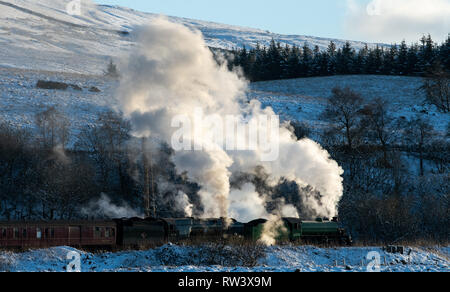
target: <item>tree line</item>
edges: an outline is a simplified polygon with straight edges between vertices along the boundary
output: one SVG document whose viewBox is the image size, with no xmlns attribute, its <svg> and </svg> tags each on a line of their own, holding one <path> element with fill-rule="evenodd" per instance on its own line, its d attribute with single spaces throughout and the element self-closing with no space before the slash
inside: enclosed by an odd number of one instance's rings
<svg viewBox="0 0 450 292">
<path fill-rule="evenodd" d="M 273 39 L 268 47 L 258 45 L 250 50 L 245 47 L 238 49 L 233 49 L 227 57 L 230 69 L 240 67 L 247 78 L 251 81 L 260 81 L 284 79 L 307 77 L 353 74 L 371 74 L 417 76 L 425 76 L 432 67 L 438 66 L 448 73 L 450 69 L 450 36 L 440 45 L 434 42 L 430 35 L 423 37 L 419 43 L 409 45 L 404 41 L 399 45 L 395 44 L 389 47 L 377 45 L 373 48 L 366 45 L 361 50 L 355 50 L 348 41 L 339 49 L 334 42 L 330 42 L 328 49 L 322 52 L 318 46 L 312 48 L 306 43 L 301 47 L 296 46 L 282 45 Z"/>
<path fill-rule="evenodd" d="M 175 167 L 170 160 L 171 150 L 166 144 L 154 149 L 142 147 L 143 141 L 131 138 L 131 124 L 119 114 L 114 112 L 104 112 L 99 114 L 95 124 L 76 132 L 64 114 L 55 107 L 49 107 L 35 115 L 34 129 L 28 129 L 0 120 L 0 220 L 40 220 L 105 218 L 117 210 L 105 210 L 106 206 L 93 206 L 93 213 L 83 213 L 83 209 L 95 203 L 105 195 L 117 209 L 126 206 L 140 214 L 144 214 L 144 196 L 147 180 L 145 175 L 150 169 L 151 175 L 155 178 L 151 196 L 153 202 L 157 201 L 159 216 L 184 216 L 184 212 L 174 207 L 175 200 L 170 197 L 177 195 L 179 191 L 194 196 L 199 187 L 190 183 L 176 173 Z M 148 161 L 148 157 L 152 158 L 150 162 L 151 168 L 147 169 L 144 161 Z M 157 151 L 157 155 L 152 155 L 152 151 Z M 167 186 L 170 180 L 172 187 Z M 197 202 L 193 196 L 192 201 Z M 115 216 L 128 216 L 123 214 Z"/>
<path fill-rule="evenodd" d="M 145 214 L 145 194 L 150 192 L 151 204 L 156 206 L 156 217 L 181 217 L 186 214 L 177 205 L 177 195 L 181 192 L 187 195 L 194 206 L 194 216 L 202 212 L 198 185 L 189 182 L 185 175 L 179 175 L 171 160 L 174 151 L 167 145 L 145 147 L 143 141 L 131 137 L 131 124 L 119 114 L 112 112 L 99 113 L 96 123 L 77 132 L 73 131 L 67 118 L 56 108 L 50 107 L 35 115 L 36 130 L 28 130 L 0 121 L 0 218 L 10 220 L 37 220 L 105 218 L 101 205 L 89 209 L 91 213 L 83 213 L 83 209 L 100 199 L 104 193 L 118 206 L 126 205 L 141 214 Z M 328 105 L 320 118 L 330 126 L 321 131 L 299 122 L 291 122 L 292 130 L 299 139 L 309 136 L 313 131 L 320 131 L 321 143 L 345 170 L 344 179 L 345 192 L 339 207 L 339 213 L 342 221 L 358 240 L 370 242 L 391 242 L 422 239 L 441 241 L 448 241 L 450 232 L 450 191 L 448 183 L 450 164 L 449 126 L 446 134 L 439 133 L 425 118 L 394 118 L 387 102 L 379 99 L 366 103 L 361 95 L 349 88 L 334 88 Z M 274 201 L 268 203 L 268 210 L 280 200 L 296 205 L 303 219 L 310 219 L 302 203 L 303 192 L 310 193 L 310 188 L 299 189 L 292 181 L 282 180 L 275 186 L 266 182 L 266 176 L 262 168 L 253 174 L 234 178 L 233 184 L 239 184 L 239 180 L 251 181 L 262 194 L 270 194 Z M 411 171 L 410 166 L 418 171 Z"/>
<path fill-rule="evenodd" d="M 447 127 L 446 132 L 438 131 L 424 115 L 411 118 L 396 117 L 390 107 L 390 102 L 380 98 L 368 102 L 357 92 L 349 88 L 336 87 L 332 91 L 332 96 L 320 118 L 330 125 L 321 132 L 322 144 L 345 170 L 344 179 L 344 196 L 339 205 L 339 214 L 343 222 L 357 239 L 362 241 L 384 243 L 408 242 L 420 239 L 438 242 L 450 240 L 450 187 L 448 183 L 450 170 L 450 122 Z M 300 123 L 296 132 L 305 133 L 304 127 Z"/>
</svg>

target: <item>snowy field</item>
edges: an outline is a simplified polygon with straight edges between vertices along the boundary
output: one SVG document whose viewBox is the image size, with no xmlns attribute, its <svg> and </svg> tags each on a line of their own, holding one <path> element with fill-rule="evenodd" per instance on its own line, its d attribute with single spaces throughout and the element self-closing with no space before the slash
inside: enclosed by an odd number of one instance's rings
<svg viewBox="0 0 450 292">
<path fill-rule="evenodd" d="M 421 248 L 406 248 L 405 255 L 397 254 L 388 254 L 378 247 L 356 248 L 339 248 L 327 249 L 312 247 L 269 247 L 265 250 L 266 255 L 260 258 L 256 266 L 251 268 L 235 266 L 231 267 L 217 265 L 213 266 L 203 265 L 202 248 L 168 245 L 157 249 L 146 251 L 133 251 L 114 253 L 95 254 L 83 252 L 67 247 L 62 247 L 18 253 L 0 252 L 0 271 L 43 272 L 64 272 L 73 260 L 73 254 L 80 253 L 80 267 L 83 272 L 218 272 L 293 272 L 297 271 L 306 272 L 366 272 L 371 261 L 366 258 L 370 252 L 379 253 L 382 272 L 450 272 L 449 247 Z"/>
<path fill-rule="evenodd" d="M 145 13 L 122 7 L 101 5 L 95 7 L 90 0 L 82 0 L 82 16 L 72 16 L 67 13 L 66 6 L 71 0 L 8 0 L 0 2 L 0 65 L 9 67 L 42 70 L 91 74 L 99 74 L 104 69 L 104 65 L 112 57 L 117 58 L 128 54 L 131 48 L 136 45 L 136 36 L 133 32 L 138 27 L 159 16 L 155 14 Z M 257 44 L 268 45 L 273 38 L 282 43 L 301 46 L 306 42 L 312 47 L 318 45 L 321 49 L 325 49 L 331 40 L 317 37 L 293 35 L 281 35 L 258 29 L 173 17 L 168 17 L 171 21 L 182 24 L 202 32 L 208 45 L 212 47 L 230 49 L 244 45 L 251 47 Z M 353 47 L 359 48 L 365 45 L 361 42 L 351 42 Z M 346 42 L 341 40 L 333 40 L 340 47 Z M 127 35 L 121 32 L 132 32 Z"/>
<path fill-rule="evenodd" d="M 99 113 L 106 111 L 114 106 L 114 93 L 117 85 L 117 81 L 101 76 L 93 76 L 63 73 L 56 73 L 41 71 L 26 70 L 7 68 L 0 68 L 0 119 L 10 122 L 14 125 L 27 128 L 32 129 L 35 122 L 35 114 L 42 111 L 50 106 L 54 106 L 68 117 L 71 123 L 73 130 L 72 134 L 76 135 L 79 130 L 95 122 Z M 37 81 L 41 79 L 75 84 L 81 87 L 82 91 L 71 89 L 66 91 L 56 90 L 45 90 L 36 88 Z M 89 89 L 94 86 L 101 90 L 101 92 L 90 92 Z"/>
<path fill-rule="evenodd" d="M 450 121 L 448 115 L 439 112 L 436 107 L 425 103 L 425 94 L 417 90 L 422 86 L 422 78 L 414 77 L 390 76 L 364 75 L 352 75 L 348 76 L 340 76 L 305 78 L 299 79 L 259 82 L 251 84 L 252 92 L 249 96 L 259 99 L 264 106 L 271 106 L 283 119 L 304 121 L 313 128 L 321 127 L 319 116 L 325 108 L 332 89 L 337 86 L 344 87 L 349 87 L 353 90 L 360 93 L 366 102 L 379 98 L 385 99 L 389 104 L 389 111 L 397 118 L 403 117 L 408 119 L 420 117 L 430 121 L 438 131 L 442 132 L 446 130 L 447 125 Z"/>
<path fill-rule="evenodd" d="M 76 130 L 95 121 L 96 114 L 115 104 L 114 95 L 117 82 L 99 76 L 103 73 L 111 57 L 115 58 L 118 64 L 136 44 L 135 34 L 122 34 L 123 31 L 131 32 L 139 26 L 157 17 L 157 15 L 114 6 L 96 6 L 87 0 L 83 0 L 83 13 L 79 16 L 68 15 L 65 8 L 69 0 L 20 0 L 0 1 L 0 117 L 19 125 L 30 126 L 34 121 L 34 113 L 46 106 L 55 105 L 67 114 Z M 421 82 L 420 78 L 384 76 L 336 76 L 329 77 L 263 82 L 251 84 L 250 97 L 259 99 L 266 106 L 271 106 L 285 119 L 293 119 L 308 123 L 313 128 L 321 127 L 318 117 L 324 108 L 332 88 L 336 86 L 349 86 L 358 91 L 368 100 L 378 97 L 389 99 L 396 116 L 409 118 L 418 115 L 426 115 L 438 130 L 445 130 L 448 122 L 448 117 L 437 112 L 433 107 L 420 105 L 424 99 L 423 95 L 416 92 Z M 289 44 L 301 45 L 305 42 L 325 48 L 331 40 L 312 37 L 279 35 L 261 30 L 173 17 L 169 20 L 200 30 L 210 47 L 229 48 L 245 45 L 252 46 L 256 44 L 267 45 L 273 38 Z M 69 90 L 65 92 L 57 91 L 36 90 L 35 83 L 40 79 L 73 83 L 83 87 L 83 92 Z M 101 93 L 92 93 L 86 90 L 93 85 L 101 89 Z M 363 43 L 353 42 L 355 48 L 361 47 Z M 343 41 L 336 40 L 338 47 Z"/>
<path fill-rule="evenodd" d="M 307 123 L 312 129 L 326 126 L 320 120 L 320 114 L 324 110 L 332 88 L 336 86 L 349 86 L 360 93 L 368 101 L 380 96 L 390 101 L 391 106 L 390 110 L 397 118 L 401 117 L 412 118 L 419 116 L 429 119 L 438 131 L 445 132 L 449 119 L 448 115 L 439 113 L 433 106 L 423 104 L 425 97 L 417 91 L 422 79 L 413 77 L 373 76 L 367 76 L 339 76 L 298 79 L 252 83 L 249 87 L 249 97 L 259 99 L 263 106 L 271 106 L 285 120 L 296 120 Z M 116 80 L 100 76 L 5 68 L 0 67 L 0 118 L 19 126 L 32 128 L 35 114 L 50 106 L 54 106 L 67 115 L 74 129 L 72 134 L 76 134 L 83 128 L 94 123 L 100 113 L 115 107 L 116 103 L 115 95 L 116 89 L 119 84 Z M 36 88 L 36 84 L 39 79 L 57 81 L 79 85 L 83 91 L 71 89 L 66 91 L 54 90 L 45 90 Z M 102 92 L 90 92 L 89 88 L 96 86 Z"/>
</svg>

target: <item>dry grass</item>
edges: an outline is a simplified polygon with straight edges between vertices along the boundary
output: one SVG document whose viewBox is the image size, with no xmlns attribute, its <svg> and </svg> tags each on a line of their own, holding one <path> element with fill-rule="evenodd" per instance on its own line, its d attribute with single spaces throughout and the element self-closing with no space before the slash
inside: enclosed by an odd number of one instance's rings
<svg viewBox="0 0 450 292">
<path fill-rule="evenodd" d="M 257 265 L 260 259 L 266 256 L 266 247 L 262 245 L 256 244 L 243 240 L 227 240 L 211 242 L 201 242 L 200 240 L 192 241 L 186 241 L 182 244 L 179 245 L 184 247 L 183 253 L 179 254 L 177 248 L 168 246 L 156 250 L 156 256 L 163 265 L 170 266 L 187 266 L 191 265 L 196 266 L 222 266 L 231 267 L 235 266 L 248 267 L 253 267 Z M 189 251 L 186 253 L 186 248 Z"/>
<path fill-rule="evenodd" d="M 414 240 L 408 240 L 400 241 L 393 243 L 388 243 L 380 241 L 355 241 L 353 245 L 355 247 L 374 247 L 372 246 L 384 247 L 389 245 L 398 246 L 404 246 L 421 248 L 432 247 L 446 247 L 450 246 L 450 242 L 448 241 L 443 241 L 428 239 L 416 239 Z"/>
<path fill-rule="evenodd" d="M 9 252 L 5 252 L 0 254 L 0 272 L 9 272 L 13 270 L 15 264 L 13 256 L 13 254 Z"/>
</svg>

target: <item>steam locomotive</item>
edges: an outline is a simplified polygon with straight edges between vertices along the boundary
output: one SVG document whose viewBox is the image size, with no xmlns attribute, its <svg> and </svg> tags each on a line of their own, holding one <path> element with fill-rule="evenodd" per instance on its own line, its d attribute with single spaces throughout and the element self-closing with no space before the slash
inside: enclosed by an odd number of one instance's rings
<svg viewBox="0 0 450 292">
<path fill-rule="evenodd" d="M 145 248 L 163 245 L 169 242 L 199 241 L 204 242 L 231 239 L 238 239 L 256 242 L 261 238 L 267 220 L 263 219 L 255 220 L 245 224 L 234 220 L 229 221 L 223 218 L 217 219 L 173 218 L 126 218 L 122 219 L 95 221 L 53 221 L 31 222 L 0 222 L 0 249 L 17 249 L 44 248 L 58 246 L 70 246 L 78 248 L 114 250 L 120 248 Z M 352 241 L 351 237 L 340 225 L 336 218 L 332 220 L 319 218 L 315 221 L 305 221 L 295 218 L 282 218 L 283 223 L 276 231 L 276 241 L 281 243 L 286 242 L 295 242 L 328 244 L 351 245 Z"/>
</svg>

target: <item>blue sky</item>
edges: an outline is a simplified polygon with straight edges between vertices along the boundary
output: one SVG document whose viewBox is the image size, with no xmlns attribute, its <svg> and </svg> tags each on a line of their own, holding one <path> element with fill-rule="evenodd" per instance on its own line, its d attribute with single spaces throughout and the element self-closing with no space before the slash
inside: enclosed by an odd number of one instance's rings
<svg viewBox="0 0 450 292">
<path fill-rule="evenodd" d="M 126 6 L 137 10 L 196 19 L 258 28 L 282 34 L 296 34 L 376 42 L 399 42 L 404 39 L 410 42 L 417 41 L 421 35 L 431 33 L 438 42 L 444 40 L 450 31 L 450 0 L 95 0 L 96 3 Z"/>
<path fill-rule="evenodd" d="M 286 0 L 192 0 L 97 0 L 96 3 L 107 4 L 115 4 L 132 8 L 143 11 L 210 21 L 258 28 L 284 34 L 299 34 L 330 37 L 343 37 L 342 28 L 342 19 L 345 15 L 345 0 L 320 0 L 316 1 Z"/>
</svg>

